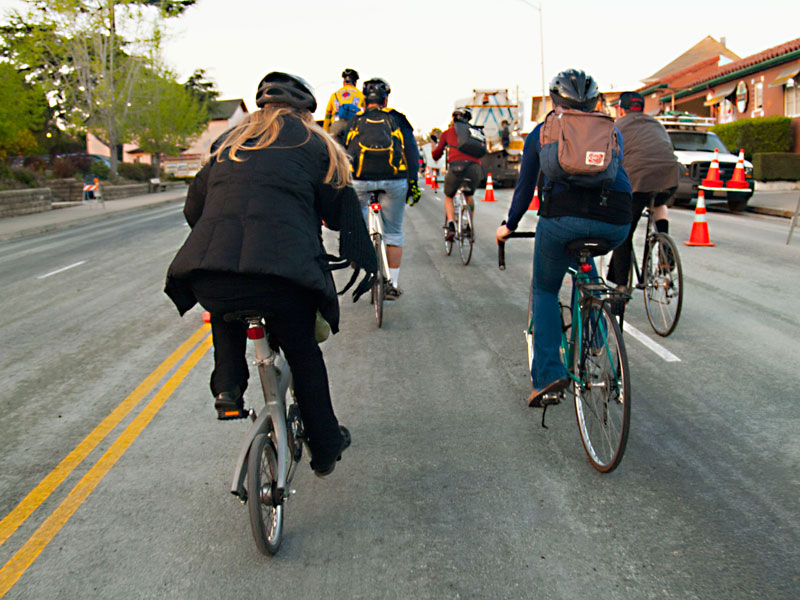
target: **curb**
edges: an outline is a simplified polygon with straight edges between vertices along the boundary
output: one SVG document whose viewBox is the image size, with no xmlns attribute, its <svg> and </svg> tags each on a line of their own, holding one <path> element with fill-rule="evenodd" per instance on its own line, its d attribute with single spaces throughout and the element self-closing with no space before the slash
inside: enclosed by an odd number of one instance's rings
<svg viewBox="0 0 800 600">
<path fill-rule="evenodd" d="M 21 230 L 4 234 L 0 232 L 0 241 L 7 241 L 36 236 L 45 233 L 67 229 L 95 222 L 106 220 L 118 215 L 128 214 L 157 208 L 168 204 L 177 203 L 182 203 L 186 200 L 183 196 L 178 198 L 166 199 L 143 205 L 129 208 L 103 212 L 95 215 L 89 215 L 67 221 L 36 226 Z"/>
<path fill-rule="evenodd" d="M 747 206 L 747 212 L 749 212 L 791 219 L 795 214 L 793 210 L 774 209 L 774 208 L 755 206 Z"/>
</svg>

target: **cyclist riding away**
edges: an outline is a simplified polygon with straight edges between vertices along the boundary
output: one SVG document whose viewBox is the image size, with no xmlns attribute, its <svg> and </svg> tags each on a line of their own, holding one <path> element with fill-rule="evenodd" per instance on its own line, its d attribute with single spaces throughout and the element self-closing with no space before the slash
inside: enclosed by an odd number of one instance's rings
<svg viewBox="0 0 800 600">
<path fill-rule="evenodd" d="M 341 74 L 344 86 L 332 94 L 327 105 L 323 122 L 323 128 L 335 138 L 338 138 L 346 127 L 346 122 L 365 107 L 363 93 L 356 87 L 359 77 L 358 71 L 347 67 Z"/>
<path fill-rule="evenodd" d="M 633 191 L 632 220 L 628 235 L 624 243 L 614 250 L 609 267 L 607 279 L 621 288 L 627 288 L 631 266 L 632 241 L 639 220 L 644 209 L 648 207 L 652 198 L 654 206 L 653 214 L 657 232 L 668 233 L 668 211 L 666 203 L 678 187 L 680 164 L 675 156 L 670 138 L 663 124 L 653 117 L 644 113 L 644 97 L 636 92 L 625 92 L 620 97 L 616 125 L 625 139 L 625 169 L 629 177 Z"/>
<path fill-rule="evenodd" d="M 459 141 L 456 129 L 456 123 L 462 123 L 468 125 L 472 118 L 472 112 L 467 108 L 458 108 L 452 114 L 452 121 L 449 128 L 442 134 L 432 153 L 433 160 L 439 160 L 447 149 L 447 170 L 444 183 L 445 203 L 445 212 L 447 223 L 445 235 L 446 240 L 452 240 L 455 235 L 454 208 L 453 197 L 464 182 L 467 188 L 464 193 L 465 199 L 470 210 L 474 215 L 474 192 L 478 183 L 483 179 L 483 172 L 480 157 L 471 155 L 459 149 Z"/>
<path fill-rule="evenodd" d="M 346 263 L 355 262 L 368 272 L 354 293 L 356 297 L 370 288 L 378 264 L 361 216 L 357 198 L 350 184 L 349 161 L 343 149 L 312 120 L 316 104 L 312 88 L 300 77 L 272 71 L 259 83 L 256 102 L 259 109 L 223 135 L 211 157 L 191 183 L 183 211 L 192 230 L 169 267 L 165 291 L 183 314 L 198 302 L 211 313 L 215 365 L 210 381 L 219 419 L 245 417 L 243 398 L 249 375 L 246 357 L 246 325 L 240 321 L 226 322 L 223 315 L 239 310 L 257 310 L 268 314 L 267 327 L 271 340 L 281 346 L 294 376 L 294 390 L 308 437 L 312 469 L 319 475 L 329 474 L 351 438 L 347 430 L 339 425 L 332 406 L 325 363 L 314 334 L 317 311 L 329 322 L 333 332 L 338 331 L 339 315 L 338 299 L 321 236 L 321 222 L 340 232 L 340 254 Z"/>
<path fill-rule="evenodd" d="M 525 139 L 520 175 L 505 224 L 496 230 L 497 241 L 504 241 L 517 227 L 528 206 L 538 183 L 540 191 L 540 206 L 533 257 L 532 300 L 534 355 L 531 367 L 533 390 L 528 400 L 530 406 L 541 406 L 544 399 L 561 391 L 569 385 L 566 369 L 560 357 L 561 324 L 558 294 L 568 267 L 578 268 L 578 258 L 565 252 L 566 245 L 573 240 L 584 238 L 603 238 L 613 248 L 622 243 L 628 233 L 631 216 L 631 186 L 622 164 L 623 139 L 610 118 L 595 110 L 600 91 L 592 77 L 577 69 L 569 69 L 558 74 L 550 83 L 550 97 L 555 108 Z M 563 170 L 558 145 L 553 143 L 550 133 L 559 130 L 579 149 L 577 162 L 597 166 L 597 175 L 571 179 Z M 597 132 L 605 145 L 599 148 L 595 145 Z M 592 260 L 592 277 L 598 277 Z"/>
<path fill-rule="evenodd" d="M 385 300 L 396 300 L 402 293 L 398 285 L 404 242 L 403 223 L 405 204 L 415 205 L 421 195 L 417 180 L 418 176 L 419 153 L 412 127 L 404 114 L 386 106 L 391 89 L 384 79 L 374 78 L 364 82 L 363 91 L 366 102 L 366 109 L 348 122 L 348 127 L 344 135 L 344 145 L 350 157 L 354 180 L 353 185 L 361 203 L 365 221 L 369 202 L 370 191 L 381 189 L 387 193 L 381 199 L 382 208 L 381 212 L 391 285 L 387 285 Z"/>
</svg>

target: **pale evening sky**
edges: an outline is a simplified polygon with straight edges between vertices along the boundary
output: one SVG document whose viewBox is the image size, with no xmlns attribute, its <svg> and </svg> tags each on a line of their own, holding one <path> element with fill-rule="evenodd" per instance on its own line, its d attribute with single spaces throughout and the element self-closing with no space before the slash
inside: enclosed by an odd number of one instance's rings
<svg viewBox="0 0 800 600">
<path fill-rule="evenodd" d="M 470 95 L 473 88 L 506 88 L 525 103 L 525 130 L 529 130 L 530 96 L 542 94 L 539 11 L 529 5 L 542 5 L 544 30 L 544 85 L 560 70 L 571 67 L 582 68 L 595 77 L 603 90 L 635 89 L 648 77 L 708 35 L 718 39 L 725 36 L 729 49 L 743 57 L 800 37 L 800 0 L 727 0 L 723 2 L 688 1 L 572 0 L 412 0 L 398 1 L 340 0 L 335 1 L 201 0 L 181 17 L 172 21 L 165 51 L 166 62 L 184 78 L 197 68 L 204 68 L 220 89 L 222 99 L 243 98 L 250 110 L 255 108 L 253 99 L 259 79 L 272 69 L 298 73 L 315 87 L 319 106 L 316 116 L 321 119 L 329 95 L 341 85 L 340 73 L 346 66 L 357 69 L 362 81 L 378 75 L 391 84 L 390 105 L 406 114 L 414 127 L 422 132 L 447 125 L 455 100 Z M 19 0 L 0 0 L 3 19 L 9 9 L 24 6 Z"/>
</svg>

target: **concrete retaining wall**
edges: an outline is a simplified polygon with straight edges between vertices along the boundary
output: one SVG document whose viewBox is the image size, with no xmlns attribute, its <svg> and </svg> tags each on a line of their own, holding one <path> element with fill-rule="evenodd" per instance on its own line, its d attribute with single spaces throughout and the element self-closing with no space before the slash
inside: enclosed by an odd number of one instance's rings
<svg viewBox="0 0 800 600">
<path fill-rule="evenodd" d="M 149 183 L 121 185 L 116 186 L 100 183 L 100 186 L 104 201 L 111 201 L 122 198 L 147 194 L 149 190 Z M 77 200 L 81 200 L 80 196 Z"/>
<path fill-rule="evenodd" d="M 0 218 L 43 212 L 51 210 L 52 206 L 52 193 L 50 188 L 35 188 L 31 189 L 4 191 L 0 192 Z"/>
</svg>

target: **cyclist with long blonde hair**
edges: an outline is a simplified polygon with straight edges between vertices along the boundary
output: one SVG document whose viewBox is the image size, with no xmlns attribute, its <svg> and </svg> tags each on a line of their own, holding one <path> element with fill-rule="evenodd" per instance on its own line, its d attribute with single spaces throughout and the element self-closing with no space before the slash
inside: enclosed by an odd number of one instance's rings
<svg viewBox="0 0 800 600">
<path fill-rule="evenodd" d="M 346 153 L 312 119 L 316 104 L 312 88 L 300 77 L 275 71 L 265 76 L 258 87 L 256 102 L 259 109 L 219 139 L 210 159 L 189 187 L 184 213 L 192 231 L 169 267 L 165 290 L 182 314 L 198 302 L 211 313 L 215 365 L 210 382 L 219 419 L 245 417 L 243 397 L 249 375 L 246 358 L 246 326 L 239 321 L 224 322 L 225 313 L 256 309 L 269 315 L 267 325 L 271 338 L 281 346 L 294 376 L 294 388 L 312 457 L 311 467 L 319 475 L 328 475 L 350 441 L 349 431 L 339 425 L 332 406 L 325 363 L 314 334 L 317 311 L 328 321 L 334 334 L 338 330 L 339 312 L 337 293 L 330 270 L 351 263 L 367 272 L 353 293 L 355 299 L 370 287 L 378 266 L 361 214 L 359 201 L 350 183 L 350 165 Z M 339 257 L 327 255 L 322 242 L 321 223 L 340 232 Z"/>
</svg>

